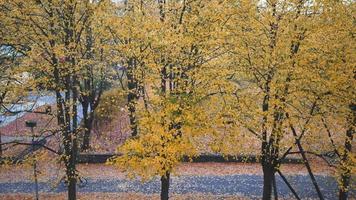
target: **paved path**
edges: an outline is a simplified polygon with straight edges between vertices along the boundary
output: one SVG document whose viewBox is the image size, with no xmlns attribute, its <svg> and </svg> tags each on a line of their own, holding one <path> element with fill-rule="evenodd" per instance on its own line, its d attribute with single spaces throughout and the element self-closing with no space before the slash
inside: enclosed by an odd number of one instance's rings
<svg viewBox="0 0 356 200">
<path fill-rule="evenodd" d="M 196 193 L 207 193 L 215 195 L 226 195 L 247 196 L 259 199 L 262 192 L 262 176 L 256 175 L 230 175 L 226 176 L 187 176 L 173 177 L 170 191 L 177 194 Z M 108 192 L 112 193 L 119 192 L 139 192 L 148 194 L 159 193 L 160 189 L 160 183 L 158 179 L 153 180 L 142 184 L 141 181 L 120 179 L 89 179 L 87 183 L 78 188 L 78 191 L 83 193 L 96 192 Z M 308 176 L 303 175 L 287 176 L 290 182 L 298 193 L 302 199 L 309 198 L 316 198 L 317 196 L 313 186 Z M 34 184 L 30 182 L 17 182 L 15 183 L 0 183 L 0 194 L 13 193 L 33 193 Z M 317 180 L 326 199 L 337 199 L 337 183 L 332 177 L 322 176 L 317 176 Z M 41 192 L 50 193 L 64 192 L 66 188 L 64 184 L 61 184 L 56 187 L 51 186 L 51 183 L 46 183 L 42 182 L 39 186 Z M 280 196 L 287 197 L 292 195 L 289 190 L 280 177 L 277 177 L 278 192 Z M 354 190 L 352 195 L 356 194 Z"/>
</svg>

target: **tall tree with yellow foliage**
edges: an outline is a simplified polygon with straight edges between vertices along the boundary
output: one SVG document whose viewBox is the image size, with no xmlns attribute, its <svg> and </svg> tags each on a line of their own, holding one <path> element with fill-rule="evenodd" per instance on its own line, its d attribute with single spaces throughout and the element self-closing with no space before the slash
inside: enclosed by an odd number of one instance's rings
<svg viewBox="0 0 356 200">
<path fill-rule="evenodd" d="M 1 20 L 0 23 L 0 80 L 1 87 L 0 90 L 0 110 L 2 110 L 4 105 L 18 102 L 26 93 L 23 87 L 25 84 L 27 87 L 27 89 L 34 85 L 29 84 L 28 78 L 20 66 L 23 57 L 25 56 L 28 49 L 28 44 L 18 37 L 18 33 L 20 26 L 15 24 L 12 24 L 11 21 Z M 6 12 L 1 10 L 0 11 L 0 18 L 5 20 L 6 16 Z M 12 41 L 17 41 L 15 43 Z"/>
<path fill-rule="evenodd" d="M 213 8 L 223 12 L 223 5 L 217 2 L 177 1 L 127 1 L 126 5 L 130 9 L 125 17 L 132 22 L 125 31 L 130 30 L 130 35 L 126 36 L 126 42 L 123 46 L 127 45 L 128 55 L 134 55 L 136 63 L 141 67 L 132 71 L 144 89 L 146 97 L 136 104 L 137 130 L 138 136 L 131 139 L 118 149 L 123 155 L 112 160 L 117 166 L 128 171 L 129 175 L 141 177 L 145 180 L 157 175 L 161 177 L 161 199 L 169 199 L 169 192 L 170 176 L 179 162 L 186 156 L 191 157 L 197 154 L 193 138 L 209 128 L 212 124 L 201 121 L 203 117 L 207 118 L 205 108 L 201 103 L 203 99 L 218 88 L 220 84 L 216 78 L 219 73 L 215 70 L 217 66 L 215 60 L 226 52 L 221 42 L 218 32 L 224 22 L 222 17 L 214 15 L 209 11 Z M 145 30 L 146 35 L 142 35 L 142 31 L 135 32 L 139 27 Z M 136 17 L 134 21 L 131 17 Z"/>
<path fill-rule="evenodd" d="M 314 84 L 310 85 L 313 90 L 317 93 L 328 93 L 322 99 L 318 108 L 321 114 L 317 122 L 318 127 L 324 127 L 323 134 L 314 142 L 321 143 L 330 150 L 336 161 L 337 177 L 339 185 L 339 200 L 345 200 L 348 196 L 348 191 L 352 188 L 351 183 L 351 175 L 356 171 L 356 158 L 352 148 L 354 140 L 356 114 L 355 101 L 356 97 L 355 88 L 356 83 L 355 64 L 355 17 L 354 19 L 355 6 L 355 2 L 327 1 L 321 1 L 317 4 L 320 11 L 316 25 L 317 30 L 312 35 L 312 40 L 310 40 L 311 48 L 308 55 L 304 60 L 313 68 L 314 80 Z"/>
<path fill-rule="evenodd" d="M 272 199 L 272 190 L 276 199 L 278 195 L 275 180 L 275 172 L 283 176 L 279 168 L 281 161 L 295 149 L 302 157 L 320 199 L 324 199 L 306 156 L 306 152 L 301 141 L 307 135 L 314 136 L 318 125 L 314 122 L 321 113 L 319 109 L 322 103 L 322 99 L 329 95 L 329 92 L 318 91 L 314 86 L 322 87 L 313 63 L 306 61 L 313 53 L 316 34 L 322 34 L 321 29 L 318 23 L 324 13 L 322 3 L 315 1 L 284 1 L 272 0 L 270 1 L 241 1 L 237 4 L 232 4 L 231 18 L 227 24 L 235 47 L 232 52 L 231 69 L 232 78 L 231 85 L 236 88 L 232 96 L 228 97 L 228 106 L 225 115 L 230 119 L 232 118 L 239 132 L 248 132 L 255 136 L 255 139 L 261 140 L 261 162 L 264 176 L 263 199 Z M 230 134 L 234 135 L 236 129 L 230 129 Z M 227 145 L 239 141 L 226 141 Z M 335 44 L 335 41 L 330 41 L 330 44 Z M 290 190 L 294 191 L 291 185 Z"/>
<path fill-rule="evenodd" d="M 21 38 L 20 42 L 28 47 L 22 66 L 30 75 L 36 75 L 37 78 L 33 84 L 40 85 L 46 89 L 54 91 L 56 96 L 56 108 L 58 125 L 61 131 L 62 144 L 65 149 L 58 151 L 65 166 L 66 178 L 68 185 L 68 199 L 72 200 L 76 199 L 76 187 L 77 177 L 76 162 L 78 151 L 78 137 L 80 129 L 78 122 L 78 101 L 81 96 L 80 85 L 80 80 L 85 78 L 85 68 L 88 64 L 88 55 L 91 51 L 81 51 L 87 44 L 87 39 L 88 33 L 86 29 L 91 26 L 98 31 L 101 24 L 94 20 L 101 13 L 105 13 L 105 8 L 111 4 L 111 1 L 65 0 L 14 1 L 2 0 L 0 3 L 0 7 L 4 14 L 3 20 L 11 27 L 17 27 L 17 36 L 12 40 L 8 40 L 10 45 L 16 45 L 18 41 L 17 38 Z"/>
</svg>

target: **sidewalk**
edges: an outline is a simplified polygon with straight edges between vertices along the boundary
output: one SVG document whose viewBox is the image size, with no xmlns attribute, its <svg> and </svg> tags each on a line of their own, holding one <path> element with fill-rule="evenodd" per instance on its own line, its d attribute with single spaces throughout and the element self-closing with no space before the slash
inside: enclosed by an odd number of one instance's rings
<svg viewBox="0 0 356 200">
<path fill-rule="evenodd" d="M 204 193 L 211 195 L 244 196 L 258 199 L 262 193 L 263 176 L 259 175 L 240 175 L 212 176 L 180 176 L 172 178 L 170 192 L 173 194 L 185 194 Z M 135 180 L 129 180 L 120 178 L 114 179 L 96 179 L 88 178 L 86 184 L 78 186 L 78 193 L 133 193 L 156 194 L 160 192 L 160 183 L 158 178 L 145 183 Z M 309 177 L 305 175 L 293 175 L 286 177 L 290 182 L 302 199 L 311 198 L 317 198 L 317 195 L 311 182 Z M 10 183 L 0 183 L 0 200 L 2 195 L 17 193 L 33 193 L 34 186 L 32 182 L 14 182 Z M 326 199 L 337 199 L 337 182 L 331 177 L 318 175 L 316 178 Z M 59 193 L 67 191 L 65 185 L 62 183 L 56 187 L 51 186 L 51 182 L 40 182 L 39 187 L 41 193 Z M 280 197 L 293 197 L 288 188 L 279 176 L 277 176 L 277 186 Z"/>
</svg>

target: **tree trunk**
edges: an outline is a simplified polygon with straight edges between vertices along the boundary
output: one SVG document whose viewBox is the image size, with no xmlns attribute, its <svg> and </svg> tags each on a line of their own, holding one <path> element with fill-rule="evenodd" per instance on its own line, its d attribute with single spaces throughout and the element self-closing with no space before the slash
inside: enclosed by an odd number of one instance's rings
<svg viewBox="0 0 356 200">
<path fill-rule="evenodd" d="M 276 179 L 275 173 L 273 176 L 273 184 L 274 198 L 276 200 L 278 200 L 278 193 Z"/>
<path fill-rule="evenodd" d="M 272 166 L 268 164 L 263 164 L 263 195 L 262 199 L 265 200 L 271 200 L 272 198 L 273 178 L 274 180 L 274 170 L 273 166 Z"/>
<path fill-rule="evenodd" d="M 76 200 L 76 186 L 77 180 L 76 167 L 76 163 L 78 148 L 77 138 L 78 136 L 78 109 L 77 105 L 78 97 L 78 92 L 75 87 L 74 85 L 78 84 L 77 83 L 77 78 L 75 74 L 73 77 L 73 85 L 71 85 L 71 88 L 73 92 L 73 97 L 72 97 L 74 104 L 73 102 L 72 109 L 73 113 L 72 118 L 72 130 L 70 131 L 71 137 L 71 145 L 68 171 L 70 175 L 69 177 L 68 175 L 68 199 L 71 200 Z M 73 65 L 74 67 L 74 60 L 72 60 Z"/>
<path fill-rule="evenodd" d="M 90 142 L 91 132 L 93 124 L 93 116 L 92 118 L 89 114 L 89 119 L 88 119 L 84 121 L 85 131 L 84 129 L 83 143 L 81 149 L 83 151 L 88 150 L 90 146 Z"/>
<path fill-rule="evenodd" d="M 339 188 L 339 200 L 347 200 L 348 196 L 348 191 L 350 183 L 351 175 L 351 171 L 348 166 L 348 154 L 351 150 L 352 133 L 352 129 L 349 129 L 347 132 L 347 137 L 345 141 L 345 152 L 343 156 L 342 157 L 342 168 L 341 180 Z"/>
<path fill-rule="evenodd" d="M 82 151 L 85 151 L 89 149 L 90 145 L 90 135 L 91 129 L 87 128 L 85 128 L 83 138 L 83 142 L 81 148 Z M 85 121 L 84 123 L 86 123 Z"/>
<path fill-rule="evenodd" d="M 83 144 L 82 142 L 81 150 L 84 151 L 88 149 L 89 147 L 89 136 L 87 131 L 88 119 L 88 113 L 89 105 L 84 99 L 84 102 L 82 102 L 83 117 L 84 127 Z"/>
<path fill-rule="evenodd" d="M 67 185 L 68 193 L 68 200 L 76 200 L 76 181 L 77 183 L 76 173 L 75 160 L 74 153 L 75 149 L 72 149 L 71 155 L 69 157 L 68 164 L 67 162 L 66 172 L 68 180 L 68 187 Z"/>
<path fill-rule="evenodd" d="M 0 160 L 2 157 L 2 143 L 1 139 L 2 135 L 0 130 Z M 0 123 L 1 125 L 1 120 Z"/>
<path fill-rule="evenodd" d="M 81 148 L 82 151 L 88 150 L 90 146 L 90 136 L 92 128 L 93 115 L 93 111 L 89 111 L 89 104 L 87 103 L 82 103 L 83 111 L 83 115 L 84 131 L 83 140 Z"/>
<path fill-rule="evenodd" d="M 169 198 L 169 191 L 170 177 L 170 173 L 168 172 L 167 171 L 166 175 L 161 177 L 161 200 L 168 200 Z"/>
<path fill-rule="evenodd" d="M 69 177 L 68 180 L 69 178 L 68 183 L 68 200 L 76 200 L 76 181 L 77 181 L 75 176 L 73 177 Z M 72 172 L 68 172 L 71 174 L 72 174 Z"/>
<path fill-rule="evenodd" d="M 295 138 L 295 141 L 302 157 L 303 159 L 304 165 L 306 166 L 308 173 L 315 188 L 317 193 L 320 200 L 324 200 L 323 194 L 322 193 L 319 187 L 316 179 L 313 173 L 310 165 L 305 153 L 303 146 L 302 146 L 299 138 L 297 138 L 297 134 L 296 131 L 292 125 L 291 127 L 292 131 Z"/>
<path fill-rule="evenodd" d="M 339 200 L 347 200 L 348 196 L 348 190 L 350 185 L 351 173 L 348 162 L 349 162 L 349 153 L 351 152 L 352 148 L 353 135 L 355 131 L 353 128 L 355 126 L 356 122 L 356 105 L 353 104 L 349 106 L 352 112 L 352 116 L 350 118 L 350 127 L 346 132 L 346 137 L 344 145 L 344 152 L 342 156 L 341 161 L 342 166 L 344 166 L 342 170 L 340 187 L 339 192 Z"/>
<path fill-rule="evenodd" d="M 73 139 L 73 141 L 71 153 L 69 160 L 67 171 L 68 183 L 68 200 L 76 200 L 76 185 L 77 181 L 76 166 L 77 147 L 76 146 L 76 139 Z"/>
<path fill-rule="evenodd" d="M 339 200 L 347 200 L 348 196 L 348 190 L 347 192 L 344 188 L 340 188 L 339 191 Z M 347 182 L 348 182 L 349 179 L 346 177 L 342 176 L 342 184 L 343 184 Z"/>
<path fill-rule="evenodd" d="M 66 172 L 67 184 L 68 182 L 67 188 L 68 196 L 68 200 L 76 200 L 76 154 L 77 148 L 75 147 L 76 145 L 76 139 L 72 139 L 77 136 L 75 136 L 73 131 L 67 128 L 66 132 L 64 136 L 64 142 L 65 156 L 64 160 Z"/>
<path fill-rule="evenodd" d="M 138 91 L 138 85 L 137 80 L 134 76 L 134 68 L 136 67 L 135 62 L 136 61 L 132 58 L 131 58 L 128 63 L 127 77 L 128 81 L 128 90 L 127 101 L 128 105 L 129 117 L 132 134 L 132 136 L 136 136 L 137 134 L 137 130 L 136 111 L 136 100 L 137 102 L 139 96 Z"/>
<path fill-rule="evenodd" d="M 131 134 L 132 136 L 136 136 L 137 134 L 137 130 L 136 113 L 136 101 L 135 103 L 136 99 L 130 94 L 128 96 L 128 105 L 129 115 L 130 125 L 132 133 Z"/>
<path fill-rule="evenodd" d="M 297 141 L 297 144 L 302 156 L 303 160 L 304 163 L 307 169 L 309 175 L 316 190 L 319 198 L 320 200 L 324 200 L 323 194 L 322 193 L 319 187 L 316 179 L 313 173 L 310 165 L 305 154 L 304 150 L 301 145 L 299 141 Z"/>
<path fill-rule="evenodd" d="M 278 169 L 277 171 L 280 176 L 285 183 L 293 194 L 294 196 L 297 200 L 301 200 L 300 198 L 294 189 L 283 174 L 282 174 L 280 170 Z"/>
</svg>

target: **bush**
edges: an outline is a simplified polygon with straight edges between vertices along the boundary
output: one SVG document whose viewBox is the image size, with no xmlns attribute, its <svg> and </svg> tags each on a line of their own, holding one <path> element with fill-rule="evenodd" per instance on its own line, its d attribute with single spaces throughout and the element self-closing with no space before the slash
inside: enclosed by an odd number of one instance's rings
<svg viewBox="0 0 356 200">
<path fill-rule="evenodd" d="M 114 88 L 104 92 L 102 96 L 99 104 L 95 112 L 95 120 L 100 124 L 106 122 L 104 123 L 111 122 L 117 116 L 121 109 L 124 109 L 127 101 L 125 97 L 124 92 L 123 90 L 116 88 Z"/>
</svg>

